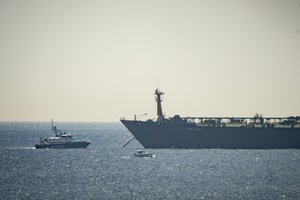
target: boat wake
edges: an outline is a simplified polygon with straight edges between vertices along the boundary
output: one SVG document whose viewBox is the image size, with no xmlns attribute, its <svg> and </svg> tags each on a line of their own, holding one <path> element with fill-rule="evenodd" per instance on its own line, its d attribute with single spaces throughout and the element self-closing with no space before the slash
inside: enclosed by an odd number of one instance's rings
<svg viewBox="0 0 300 200">
<path fill-rule="evenodd" d="M 8 148 L 3 148 L 1 149 L 12 150 L 34 150 L 37 148 L 35 147 L 6 147 Z"/>
</svg>

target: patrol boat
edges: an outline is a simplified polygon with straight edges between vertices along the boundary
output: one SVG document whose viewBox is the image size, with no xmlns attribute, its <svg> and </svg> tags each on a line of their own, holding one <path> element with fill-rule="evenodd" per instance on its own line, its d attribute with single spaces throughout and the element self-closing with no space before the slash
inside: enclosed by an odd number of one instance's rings
<svg viewBox="0 0 300 200">
<path fill-rule="evenodd" d="M 173 117 L 167 118 L 163 115 L 161 101 L 164 93 L 157 89 L 155 91 L 157 106 L 157 120 L 148 119 L 147 121 L 137 120 L 135 116 L 133 120 L 127 120 L 121 117 L 121 121 L 132 134 L 141 144 L 145 148 L 183 148 L 190 149 L 213 148 L 238 149 L 282 149 L 291 148 L 300 149 L 300 116 L 280 117 L 264 117 L 260 114 L 255 114 L 254 117 L 180 117 L 178 114 Z"/>
<path fill-rule="evenodd" d="M 51 123 L 53 134 L 49 139 L 41 139 L 39 144 L 37 144 L 35 145 L 36 149 L 49 148 L 57 148 L 55 149 L 62 148 L 87 148 L 87 146 L 91 143 L 88 141 L 82 141 L 74 140 L 73 138 L 73 134 L 59 131 L 57 128 L 58 127 L 54 125 L 53 120 L 51 120 Z"/>
</svg>

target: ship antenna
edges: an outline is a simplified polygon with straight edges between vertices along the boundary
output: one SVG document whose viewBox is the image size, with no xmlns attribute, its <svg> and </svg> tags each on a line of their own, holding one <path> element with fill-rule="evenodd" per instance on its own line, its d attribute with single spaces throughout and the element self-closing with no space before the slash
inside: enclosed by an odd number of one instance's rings
<svg viewBox="0 0 300 200">
<path fill-rule="evenodd" d="M 156 89 L 154 95 L 155 93 L 156 97 L 155 99 L 157 103 L 157 112 L 158 120 L 163 119 L 164 117 L 163 115 L 161 103 L 162 101 L 161 95 L 165 94 L 164 93 L 158 89 Z"/>
<path fill-rule="evenodd" d="M 51 123 L 52 131 L 54 128 L 54 124 L 53 119 L 51 119 Z"/>
<path fill-rule="evenodd" d="M 54 125 L 53 119 L 51 119 L 52 132 L 53 131 L 56 135 L 58 131 L 57 132 L 57 127 L 55 126 Z"/>
</svg>

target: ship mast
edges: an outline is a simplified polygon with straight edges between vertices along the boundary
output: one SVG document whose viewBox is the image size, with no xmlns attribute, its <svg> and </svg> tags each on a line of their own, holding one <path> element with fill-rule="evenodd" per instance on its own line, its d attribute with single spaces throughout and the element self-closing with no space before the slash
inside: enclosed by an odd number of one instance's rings
<svg viewBox="0 0 300 200">
<path fill-rule="evenodd" d="M 158 90 L 159 89 L 156 89 L 154 94 L 156 95 L 155 99 L 157 103 L 157 117 L 158 115 L 157 121 L 159 121 L 163 119 L 164 119 L 163 112 L 162 113 L 162 108 L 161 104 L 162 100 L 161 95 L 165 94 L 163 92 Z"/>
</svg>

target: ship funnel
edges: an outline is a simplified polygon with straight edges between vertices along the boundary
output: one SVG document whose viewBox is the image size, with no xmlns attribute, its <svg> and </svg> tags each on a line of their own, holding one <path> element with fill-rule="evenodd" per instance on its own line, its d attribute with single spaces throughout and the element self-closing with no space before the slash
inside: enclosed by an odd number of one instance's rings
<svg viewBox="0 0 300 200">
<path fill-rule="evenodd" d="M 158 89 L 156 89 L 154 94 L 156 95 L 155 99 L 157 103 L 157 112 L 158 120 L 163 119 L 164 117 L 163 115 L 161 103 L 162 101 L 161 95 L 165 94 L 164 93 Z"/>
</svg>

